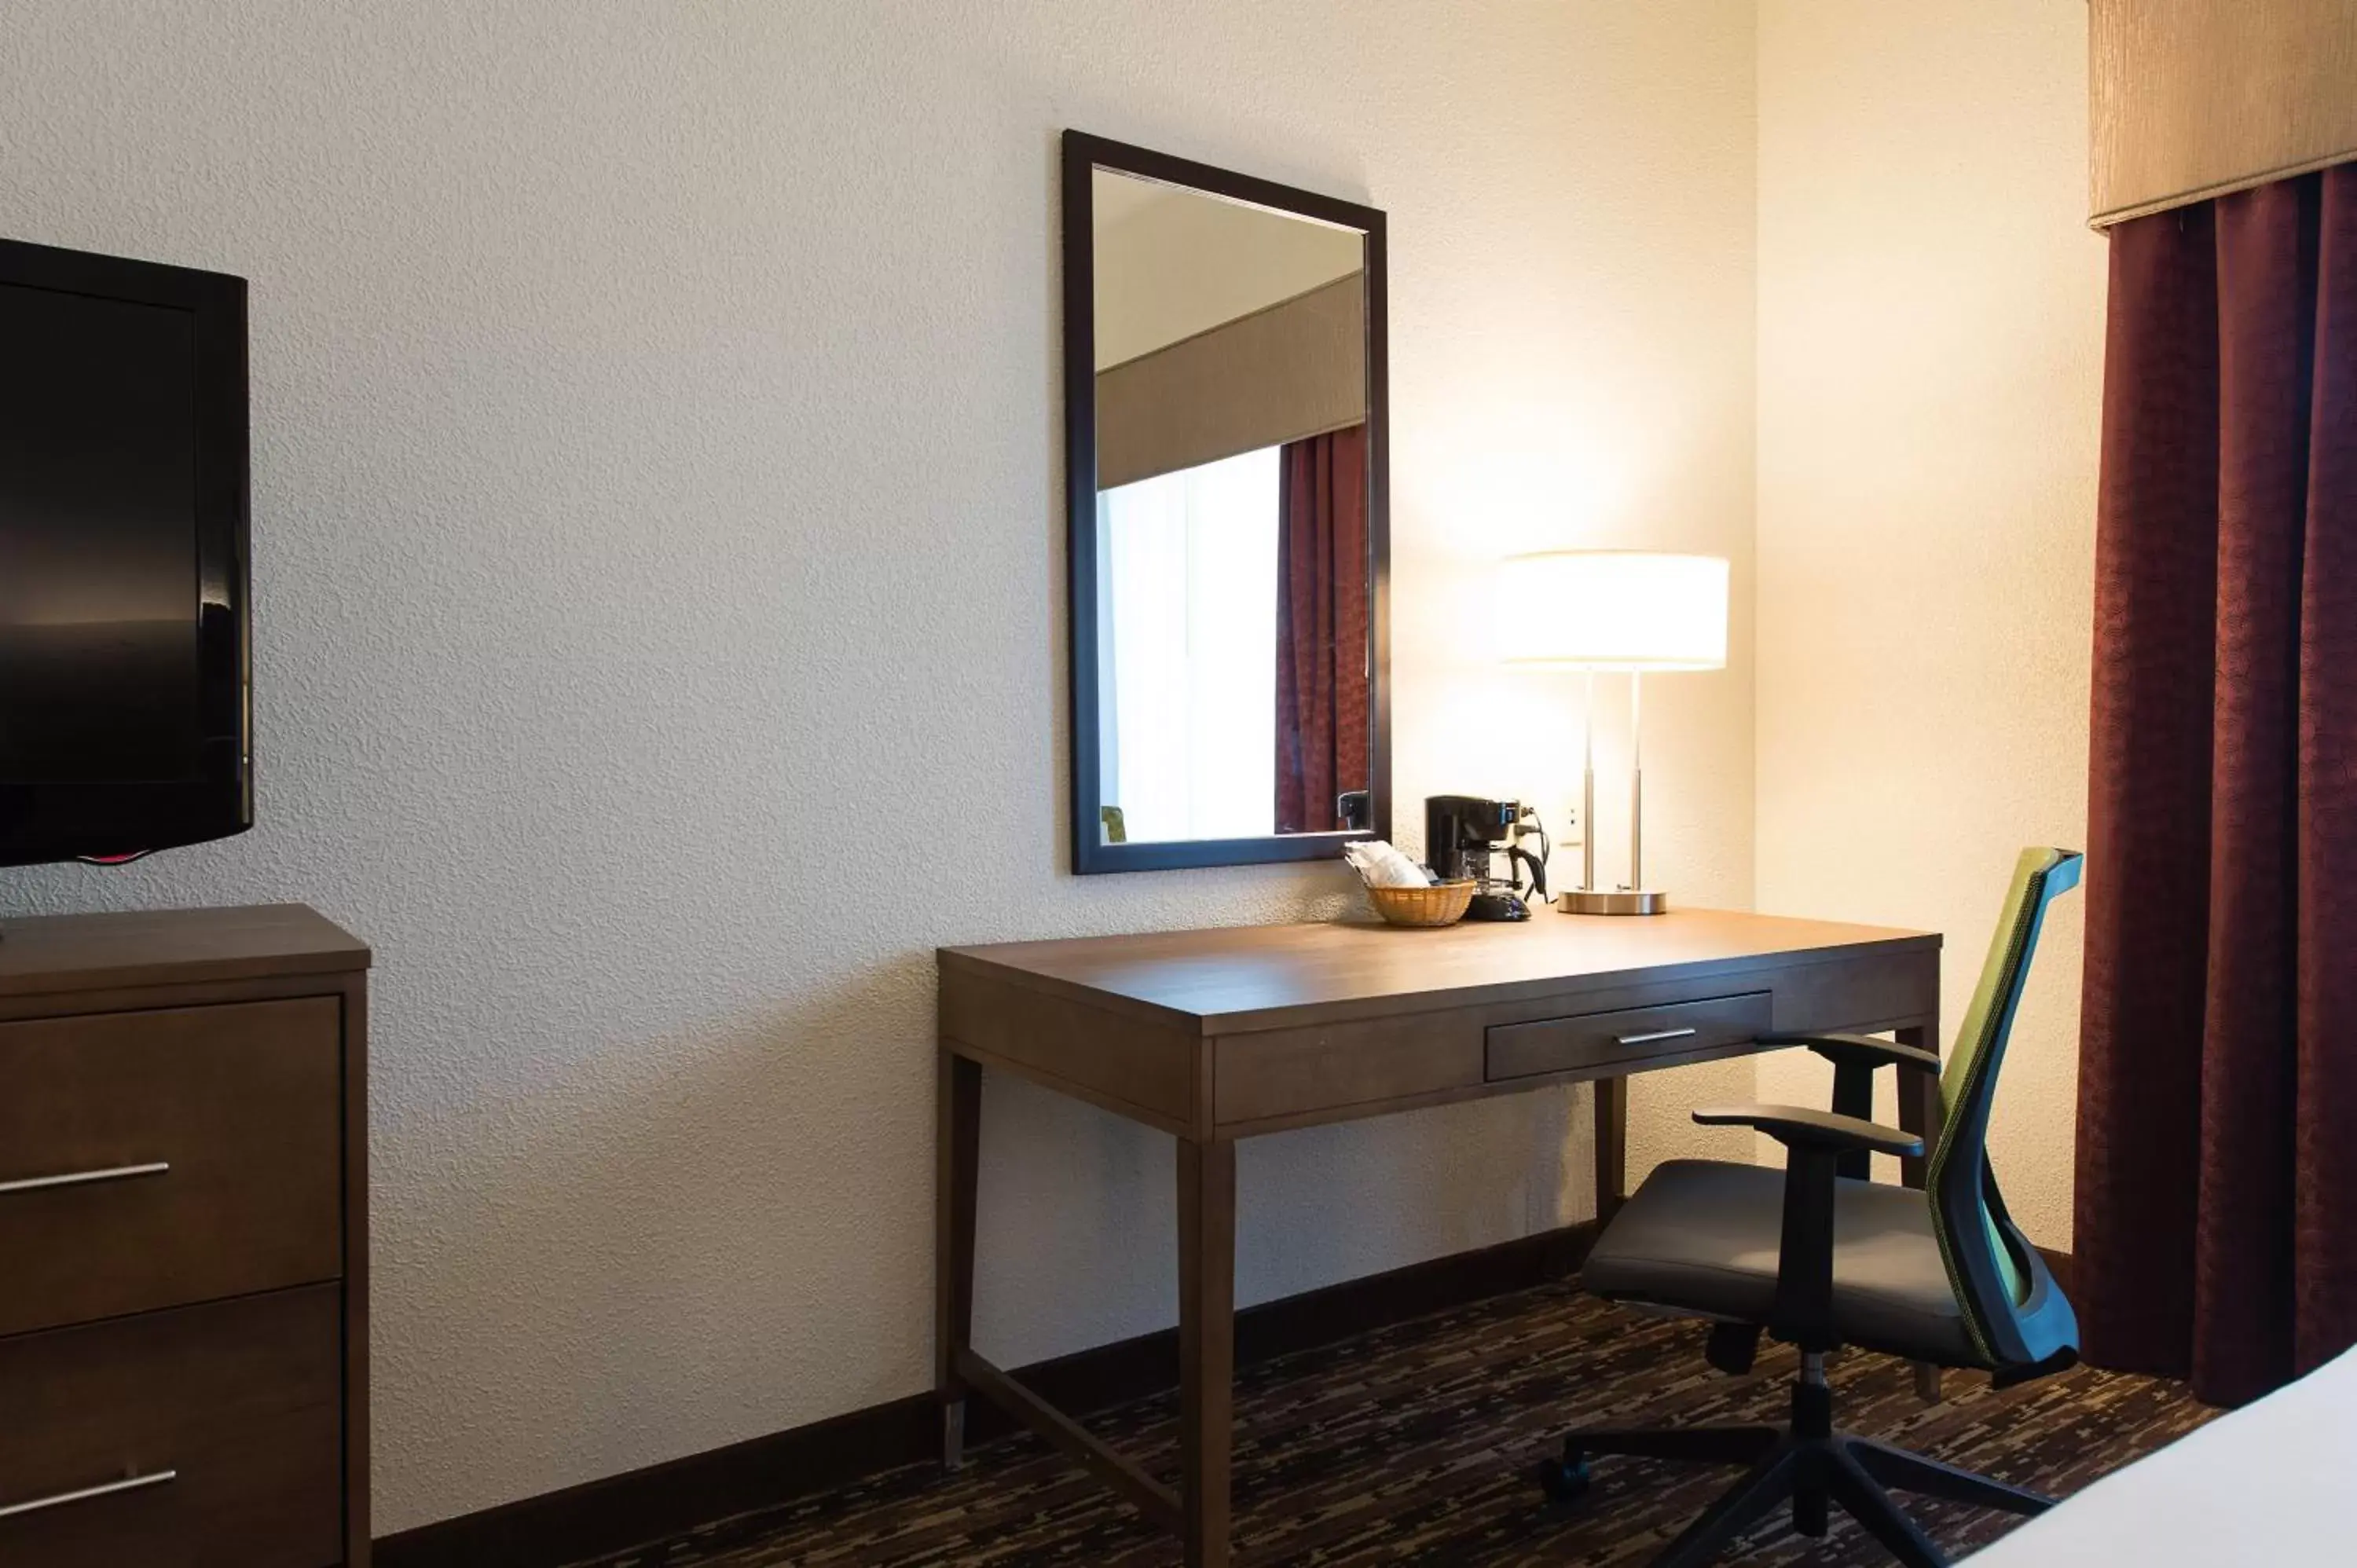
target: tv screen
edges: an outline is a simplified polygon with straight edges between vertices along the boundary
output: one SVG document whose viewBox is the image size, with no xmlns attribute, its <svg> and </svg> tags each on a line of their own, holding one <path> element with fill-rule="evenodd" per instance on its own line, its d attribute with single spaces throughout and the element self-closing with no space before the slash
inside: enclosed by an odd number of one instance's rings
<svg viewBox="0 0 2357 1568">
<path fill-rule="evenodd" d="M 237 832 L 251 822 L 246 676 L 246 395 L 243 283 L 216 274 L 0 242 L 0 864 L 134 854 Z"/>
</svg>

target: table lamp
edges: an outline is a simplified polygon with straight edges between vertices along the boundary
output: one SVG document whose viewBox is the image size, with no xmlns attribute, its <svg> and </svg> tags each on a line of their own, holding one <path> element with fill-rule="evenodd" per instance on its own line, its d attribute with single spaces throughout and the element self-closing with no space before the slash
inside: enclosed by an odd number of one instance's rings
<svg viewBox="0 0 2357 1568">
<path fill-rule="evenodd" d="M 1641 915 L 1667 912 L 1667 895 L 1644 886 L 1642 856 L 1641 678 L 1643 672 L 1717 670 L 1726 664 L 1729 569 L 1723 558 L 1644 552 L 1596 550 L 1536 553 L 1510 558 L 1503 565 L 1501 603 L 1510 607 L 1501 640 L 1506 663 L 1572 668 L 1587 671 L 1582 886 L 1560 895 L 1559 908 L 1572 914 Z M 1608 891 L 1596 886 L 1593 693 L 1598 671 L 1626 672 L 1631 677 L 1631 872 L 1627 886 Z"/>
</svg>

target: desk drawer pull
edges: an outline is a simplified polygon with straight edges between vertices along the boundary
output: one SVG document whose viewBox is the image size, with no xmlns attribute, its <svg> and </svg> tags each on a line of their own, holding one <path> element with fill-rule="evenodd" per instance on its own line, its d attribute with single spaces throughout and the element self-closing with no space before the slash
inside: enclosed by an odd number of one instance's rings
<svg viewBox="0 0 2357 1568">
<path fill-rule="evenodd" d="M 1756 992 L 1489 1026 L 1485 1035 L 1485 1075 L 1492 1082 L 1550 1073 L 1624 1074 L 1678 1059 L 1692 1060 L 1746 1048 L 1770 1026 L 1772 996 L 1767 992 Z"/>
<path fill-rule="evenodd" d="M 0 1505 L 0 1520 L 28 1515 L 58 1508 L 143 1489 L 172 1482 L 177 1478 L 177 1470 L 163 1470 L 77 1490 L 9 1505 Z"/>
<path fill-rule="evenodd" d="M 99 1184 L 159 1176 L 168 1172 L 171 1166 L 166 1161 L 5 1181 L 0 1181 L 0 1196 Z"/>
</svg>

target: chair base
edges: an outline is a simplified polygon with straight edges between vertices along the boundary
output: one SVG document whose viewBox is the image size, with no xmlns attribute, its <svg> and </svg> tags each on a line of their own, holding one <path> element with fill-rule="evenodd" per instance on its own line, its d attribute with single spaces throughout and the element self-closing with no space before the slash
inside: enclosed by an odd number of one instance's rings
<svg viewBox="0 0 2357 1568">
<path fill-rule="evenodd" d="M 1550 1496 L 1563 1501 L 1577 1499 L 1589 1488 L 1588 1459 L 1609 1455 L 1748 1466 L 1744 1477 L 1654 1559 L 1652 1568 L 1700 1568 L 1779 1505 L 1790 1501 L 1796 1533 L 1822 1538 L 1828 1528 L 1830 1505 L 1839 1505 L 1907 1568 L 1947 1568 L 1950 1561 L 1889 1495 L 1893 1488 L 2026 1515 L 2042 1513 L 2055 1499 L 1831 1426 L 1829 1400 L 1822 1381 L 1804 1380 L 1794 1391 L 1794 1421 L 1784 1424 L 1684 1429 L 1580 1431 L 1565 1437 L 1563 1459 L 1544 1464 L 1539 1478 Z"/>
</svg>

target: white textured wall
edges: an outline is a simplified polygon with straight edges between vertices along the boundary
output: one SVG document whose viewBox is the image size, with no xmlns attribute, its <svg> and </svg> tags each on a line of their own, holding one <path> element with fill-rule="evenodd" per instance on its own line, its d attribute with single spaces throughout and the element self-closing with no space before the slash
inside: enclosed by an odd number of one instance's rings
<svg viewBox="0 0 2357 1568">
<path fill-rule="evenodd" d="M 1563 789 L 1571 710 L 1554 691 L 1511 694 L 1465 650 L 1482 618 L 1478 571 L 1503 545 L 1557 534 L 1749 553 L 1752 17 L 1740 5 L 1312 0 L 1213 4 L 701 3 L 14 0 L 0 70 L 0 228 L 11 236 L 224 269 L 252 278 L 260 820 L 252 835 L 127 870 L 8 873 L 0 909 L 308 899 L 377 943 L 372 1122 L 378 1530 L 391 1530 L 908 1394 L 929 1383 L 933 944 L 1314 915 L 1342 901 L 1339 868 L 1065 876 L 1054 131 L 1068 124 L 1358 198 L 1392 211 L 1400 789 Z M 1260 1298 L 1528 1231 L 1579 1212 L 1585 1146 L 1564 1103 L 1530 1099 L 1253 1143 L 1243 1155 L 1242 1294 Z M 981 1339 L 1017 1362 L 1165 1324 L 1174 1294 L 1168 1144 L 1090 1110 L 1004 1084 L 986 1095 Z M 1752 816 L 1747 636 L 1735 671 L 1663 689 L 1655 731 L 1657 864 L 1696 899 L 1748 899 Z"/>
<path fill-rule="evenodd" d="M 1943 984 L 1951 1034 L 1977 975 L 2015 852 L 2031 843 L 2078 846 L 2084 834 L 2093 544 L 2104 315 L 2104 243 L 2086 230 L 2085 7 L 2068 0 L 1763 0 L 1760 7 L 1759 899 L 1762 908 L 1946 931 Z M 2060 903 L 2031 980 L 1996 1107 L 1991 1147 L 2013 1211 L 2040 1245 L 2069 1246 L 2082 900 Z M 1762 1099 L 1816 1101 L 1829 1078 L 1819 1063 L 1777 1057 L 1760 1064 Z"/>
</svg>

